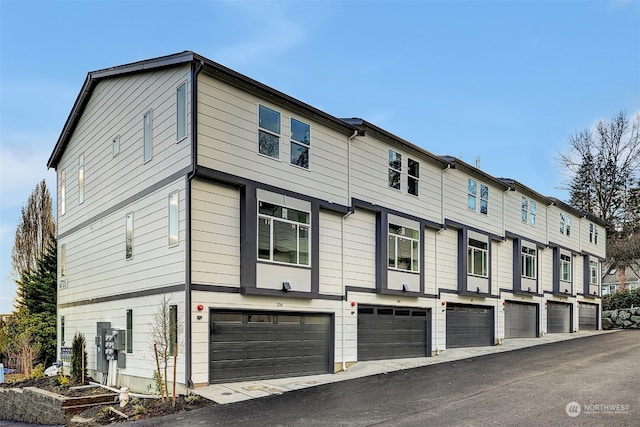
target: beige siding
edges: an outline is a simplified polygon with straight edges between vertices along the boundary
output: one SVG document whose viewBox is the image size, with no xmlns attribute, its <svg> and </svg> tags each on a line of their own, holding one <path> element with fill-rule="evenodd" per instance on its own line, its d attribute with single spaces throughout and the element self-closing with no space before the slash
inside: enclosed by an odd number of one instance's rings
<svg viewBox="0 0 640 427">
<path fill-rule="evenodd" d="M 503 190 L 486 181 L 455 169 L 449 169 L 444 175 L 444 218 L 500 236 L 504 235 L 504 228 L 502 222 L 502 194 Z M 473 179 L 477 182 L 477 208 L 475 212 L 468 209 L 467 195 L 468 181 L 469 177 Z M 479 213 L 480 195 L 480 187 L 481 183 L 489 187 L 488 215 Z"/>
<path fill-rule="evenodd" d="M 441 169 L 426 161 L 424 155 L 384 143 L 372 137 L 356 137 L 352 143 L 352 197 L 393 209 L 435 222 L 440 223 L 441 219 L 440 204 L 441 204 L 440 185 Z M 400 190 L 389 187 L 388 183 L 389 171 L 389 153 L 390 149 L 402 155 L 401 186 Z M 419 195 L 415 196 L 407 193 L 408 163 L 409 158 L 419 162 Z"/>
<path fill-rule="evenodd" d="M 181 179 L 138 200 L 127 207 L 105 216 L 90 225 L 58 240 L 58 247 L 66 244 L 66 254 L 67 288 L 59 289 L 58 296 L 59 304 L 96 298 L 109 295 L 120 294 L 172 285 L 183 284 L 185 280 L 185 201 L 184 180 Z M 178 246 L 169 247 L 168 236 L 168 195 L 175 191 L 179 191 L 179 229 L 180 241 Z M 125 214 L 133 212 L 134 221 L 133 244 L 133 259 L 125 259 Z"/>
<path fill-rule="evenodd" d="M 344 244 L 345 256 L 345 271 L 346 285 L 369 288 L 375 288 L 375 270 L 376 240 L 375 236 L 376 224 L 376 214 L 359 208 L 355 213 L 347 218 L 345 224 L 345 240 Z"/>
<path fill-rule="evenodd" d="M 320 211 L 319 237 L 320 277 L 319 292 L 323 294 L 342 295 L 342 258 L 341 235 L 341 215 L 325 211 Z"/>
<path fill-rule="evenodd" d="M 494 263 L 494 268 L 492 271 L 492 288 L 494 294 L 498 293 L 499 289 L 513 289 L 513 240 L 507 238 L 504 242 L 500 243 L 493 242 L 492 246 Z M 520 262 L 519 258 L 516 262 Z"/>
<path fill-rule="evenodd" d="M 506 191 L 504 194 L 504 210 L 505 230 L 535 241 L 546 243 L 547 211 L 545 202 L 532 198 L 517 191 Z M 535 226 L 529 225 L 529 214 L 527 217 L 527 223 L 522 222 L 522 197 L 525 196 L 528 202 L 533 201 L 536 203 L 536 209 Z"/>
<path fill-rule="evenodd" d="M 73 338 L 76 333 L 84 334 L 87 342 L 87 368 L 94 379 L 100 381 L 100 376 L 92 372 L 96 369 L 97 357 L 97 348 L 94 343 L 97 322 L 111 322 L 111 327 L 126 330 L 126 309 L 133 309 L 133 353 L 126 353 L 126 367 L 118 369 L 118 385 L 127 386 L 133 391 L 147 393 L 146 384 L 153 384 L 153 373 L 156 369 L 153 345 L 152 332 L 157 314 L 162 303 L 162 295 L 154 295 L 143 297 L 58 309 L 58 324 L 61 315 L 65 317 L 65 346 L 71 346 Z M 177 376 L 178 385 L 184 384 L 184 350 L 185 340 L 184 331 L 185 319 L 184 292 L 166 294 L 169 304 L 178 306 L 178 322 L 179 330 Z"/>
<path fill-rule="evenodd" d="M 234 188 L 195 180 L 192 185 L 192 283 L 240 287 L 240 208 L 239 191 Z"/>
<path fill-rule="evenodd" d="M 190 165 L 190 134 L 182 141 L 176 143 L 176 88 L 190 78 L 189 66 L 148 73 L 117 77 L 99 82 L 93 92 L 58 166 L 58 173 L 66 169 L 66 214 L 58 216 L 59 233 L 64 233 L 71 228 L 86 221 L 117 203 L 137 194 L 166 177 Z M 145 164 L 143 160 L 143 114 L 152 110 L 153 159 Z M 84 171 L 85 191 L 84 204 L 78 205 L 78 158 L 80 154 L 84 154 Z M 114 158 L 112 148 L 112 138 L 120 136 L 120 152 Z M 187 104 L 191 86 L 187 83 Z M 192 119 L 188 115 L 187 124 Z"/>
<path fill-rule="evenodd" d="M 348 137 L 309 119 L 216 80 L 206 75 L 200 75 L 199 79 L 198 132 L 199 130 L 198 164 L 204 166 L 278 187 L 287 186 L 293 191 L 342 204 L 347 205 L 347 143 Z M 258 154 L 258 107 L 259 103 L 281 113 L 280 159 L 275 159 Z M 310 166 L 308 170 L 290 164 L 290 118 L 298 119 L 311 126 L 310 156 Z"/>
<path fill-rule="evenodd" d="M 437 247 L 436 252 L 437 259 L 436 263 L 437 279 L 437 283 L 438 289 L 457 290 L 457 286 L 458 282 L 457 277 L 458 249 L 458 231 L 454 229 L 447 229 L 436 235 L 436 243 Z"/>
<path fill-rule="evenodd" d="M 438 237 L 435 231 L 427 229 L 425 233 L 425 240 L 423 243 L 425 256 L 421 266 L 425 272 L 424 276 L 425 278 L 424 290 L 425 294 L 433 295 L 437 294 L 437 282 L 436 271 L 437 257 L 436 238 Z"/>
<path fill-rule="evenodd" d="M 547 249 L 539 249 L 538 253 L 539 275 L 539 291 L 540 293 L 553 291 L 553 248 Z"/>
</svg>

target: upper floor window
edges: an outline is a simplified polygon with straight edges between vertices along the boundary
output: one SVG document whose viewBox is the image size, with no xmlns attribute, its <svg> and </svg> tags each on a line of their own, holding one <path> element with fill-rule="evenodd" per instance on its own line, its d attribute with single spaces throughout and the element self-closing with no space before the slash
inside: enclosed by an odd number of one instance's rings
<svg viewBox="0 0 640 427">
<path fill-rule="evenodd" d="M 567 214 L 561 212 L 560 215 L 560 233 L 569 236 L 571 235 L 571 217 Z"/>
<path fill-rule="evenodd" d="M 60 173 L 60 198 L 59 202 L 60 210 L 60 214 L 63 215 L 66 213 L 66 172 L 67 171 L 63 170 Z"/>
<path fill-rule="evenodd" d="M 81 153 L 78 158 L 78 203 L 81 204 L 84 202 L 84 157 Z"/>
<path fill-rule="evenodd" d="M 571 217 L 568 215 L 566 215 L 566 235 L 569 236 L 571 235 Z"/>
<path fill-rule="evenodd" d="M 488 243 L 471 238 L 468 238 L 468 274 L 476 276 L 488 277 Z"/>
<path fill-rule="evenodd" d="M 522 222 L 527 223 L 528 219 L 528 211 L 529 207 L 527 198 L 523 196 L 522 198 L 521 209 L 521 218 Z"/>
<path fill-rule="evenodd" d="M 151 160 L 152 158 L 152 112 L 150 111 L 145 114 L 143 120 L 143 160 L 145 163 Z"/>
<path fill-rule="evenodd" d="M 590 223 L 589 226 L 589 242 L 597 245 L 598 243 L 598 226 L 593 224 L 594 223 Z"/>
<path fill-rule="evenodd" d="M 564 213 L 560 213 L 560 218 L 559 229 L 561 234 L 564 234 L 565 232 L 565 218 Z"/>
<path fill-rule="evenodd" d="M 169 244 L 170 248 L 172 246 L 178 245 L 179 241 L 179 233 L 178 229 L 179 221 L 179 206 L 178 191 L 170 194 L 168 202 L 168 216 L 169 220 L 168 222 Z"/>
<path fill-rule="evenodd" d="M 280 120 L 280 113 L 265 106 L 259 105 L 258 121 L 259 131 L 259 153 L 276 159 L 280 158 L 279 152 L 281 127 Z"/>
<path fill-rule="evenodd" d="M 599 278 L 598 269 L 599 271 L 598 265 L 599 267 L 598 261 L 590 261 L 590 285 L 594 285 L 597 286 L 598 284 L 598 276 Z"/>
<path fill-rule="evenodd" d="M 522 278 L 536 279 L 537 251 L 535 248 L 534 248 L 522 246 L 522 253 L 521 257 L 522 267 Z"/>
<path fill-rule="evenodd" d="M 60 276 L 65 278 L 66 274 L 66 245 L 62 243 L 60 250 Z"/>
<path fill-rule="evenodd" d="M 176 93 L 176 113 L 177 117 L 176 124 L 176 140 L 179 141 L 186 137 L 186 119 L 187 121 L 186 112 L 186 83 L 184 83 L 178 87 Z"/>
<path fill-rule="evenodd" d="M 537 207 L 535 201 L 530 201 L 529 208 L 530 208 L 529 215 L 529 225 L 535 227 L 536 223 L 536 211 Z"/>
<path fill-rule="evenodd" d="M 290 145 L 291 153 L 291 164 L 307 169 L 309 168 L 310 135 L 310 126 L 298 120 L 291 118 L 291 147 Z"/>
<path fill-rule="evenodd" d="M 120 150 L 120 136 L 117 136 L 112 139 L 112 153 L 113 157 L 114 157 L 119 154 Z"/>
<path fill-rule="evenodd" d="M 561 254 L 560 257 L 560 281 L 571 282 L 571 255 Z"/>
<path fill-rule="evenodd" d="M 419 162 L 409 158 L 408 161 L 408 185 L 407 189 L 408 193 L 417 196 L 419 195 Z"/>
<path fill-rule="evenodd" d="M 400 190 L 401 186 L 400 180 L 401 180 L 402 159 L 402 155 L 392 150 L 389 150 L 389 158 L 388 183 L 389 187 Z"/>
<path fill-rule="evenodd" d="M 260 201 L 259 205 L 258 222 L 258 258 L 275 262 L 308 266 L 310 262 L 310 213 Z"/>
<path fill-rule="evenodd" d="M 389 268 L 410 271 L 419 271 L 419 260 L 420 232 L 410 228 L 392 224 L 389 224 L 388 243 L 388 250 Z"/>
<path fill-rule="evenodd" d="M 133 212 L 126 214 L 125 227 L 125 259 L 131 259 L 133 254 L 132 250 L 133 238 Z"/>
<path fill-rule="evenodd" d="M 468 182 L 468 209 L 475 211 L 477 210 L 478 189 L 477 182 L 469 177 Z M 487 186 L 481 183 L 479 196 L 480 198 L 480 213 L 484 214 L 488 214 L 488 204 L 489 190 Z"/>
</svg>

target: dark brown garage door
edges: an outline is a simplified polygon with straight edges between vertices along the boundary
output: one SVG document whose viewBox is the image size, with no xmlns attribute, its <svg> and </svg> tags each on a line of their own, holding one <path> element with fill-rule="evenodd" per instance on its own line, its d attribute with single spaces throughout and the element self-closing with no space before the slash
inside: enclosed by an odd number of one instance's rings
<svg viewBox="0 0 640 427">
<path fill-rule="evenodd" d="M 484 346 L 489 346 L 494 344 L 493 323 L 493 307 L 469 305 L 448 304 L 446 312 L 446 344 L 448 348 Z"/>
<path fill-rule="evenodd" d="M 579 330 L 597 330 L 598 308 L 598 304 L 579 303 Z"/>
<path fill-rule="evenodd" d="M 538 325 L 538 304 L 532 304 L 507 301 L 505 305 L 505 338 L 526 338 L 537 337 Z"/>
<path fill-rule="evenodd" d="M 210 317 L 210 383 L 215 383 L 242 380 L 273 378 L 328 373 L 332 364 L 331 315 L 321 314 L 245 311 L 219 311 L 213 310 Z"/>
<path fill-rule="evenodd" d="M 362 306 L 358 308 L 358 361 L 431 356 L 430 346 L 431 316 L 430 310 L 420 308 Z"/>
<path fill-rule="evenodd" d="M 562 303 L 548 302 L 547 305 L 547 333 L 566 333 L 571 332 L 571 305 Z"/>
</svg>

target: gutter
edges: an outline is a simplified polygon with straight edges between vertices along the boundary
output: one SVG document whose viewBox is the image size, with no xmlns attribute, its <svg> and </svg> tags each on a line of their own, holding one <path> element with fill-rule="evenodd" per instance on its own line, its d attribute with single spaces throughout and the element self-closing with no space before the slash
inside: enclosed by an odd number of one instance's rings
<svg viewBox="0 0 640 427">
<path fill-rule="evenodd" d="M 191 313 L 192 297 L 192 271 L 191 236 L 191 207 L 192 193 L 191 195 L 192 182 L 197 173 L 197 149 L 198 145 L 197 130 L 197 95 L 198 89 L 197 80 L 199 73 L 202 71 L 204 64 L 202 60 L 196 65 L 193 61 L 191 67 L 191 121 L 192 169 L 186 177 L 186 191 L 185 198 L 186 202 L 185 246 L 185 336 L 185 385 L 189 390 L 194 387 L 191 377 L 192 373 L 192 317 Z"/>
</svg>

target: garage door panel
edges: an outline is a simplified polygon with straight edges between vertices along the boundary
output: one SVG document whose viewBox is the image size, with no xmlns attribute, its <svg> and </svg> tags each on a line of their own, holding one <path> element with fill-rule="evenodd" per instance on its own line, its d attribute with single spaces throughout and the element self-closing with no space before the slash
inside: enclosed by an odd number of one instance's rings
<svg viewBox="0 0 640 427">
<path fill-rule="evenodd" d="M 559 303 L 555 302 L 547 302 L 547 333 L 569 333 L 571 330 L 571 308 L 570 304 Z"/>
<path fill-rule="evenodd" d="M 579 330 L 597 330 L 598 312 L 598 304 L 579 303 Z"/>
<path fill-rule="evenodd" d="M 488 307 L 448 304 L 446 314 L 446 335 L 447 348 L 471 347 L 476 346 L 486 346 L 493 345 L 493 309 Z"/>
<path fill-rule="evenodd" d="M 538 330 L 537 324 L 538 314 L 537 304 L 533 304 L 516 302 L 506 302 L 505 307 L 505 338 L 530 338 L 538 336 L 537 330 Z"/>
<path fill-rule="evenodd" d="M 227 312 L 214 312 L 211 317 L 212 321 L 210 344 L 210 382 L 273 378 L 291 375 L 309 375 L 329 372 L 332 339 L 330 315 L 285 313 Z M 225 320 L 235 322 L 225 324 Z"/>
<path fill-rule="evenodd" d="M 422 357 L 430 355 L 430 340 L 427 340 L 427 332 L 431 330 L 429 318 L 425 309 L 367 306 L 361 306 L 358 310 L 358 360 L 374 360 L 413 357 Z M 411 315 L 416 312 L 416 317 Z"/>
</svg>

